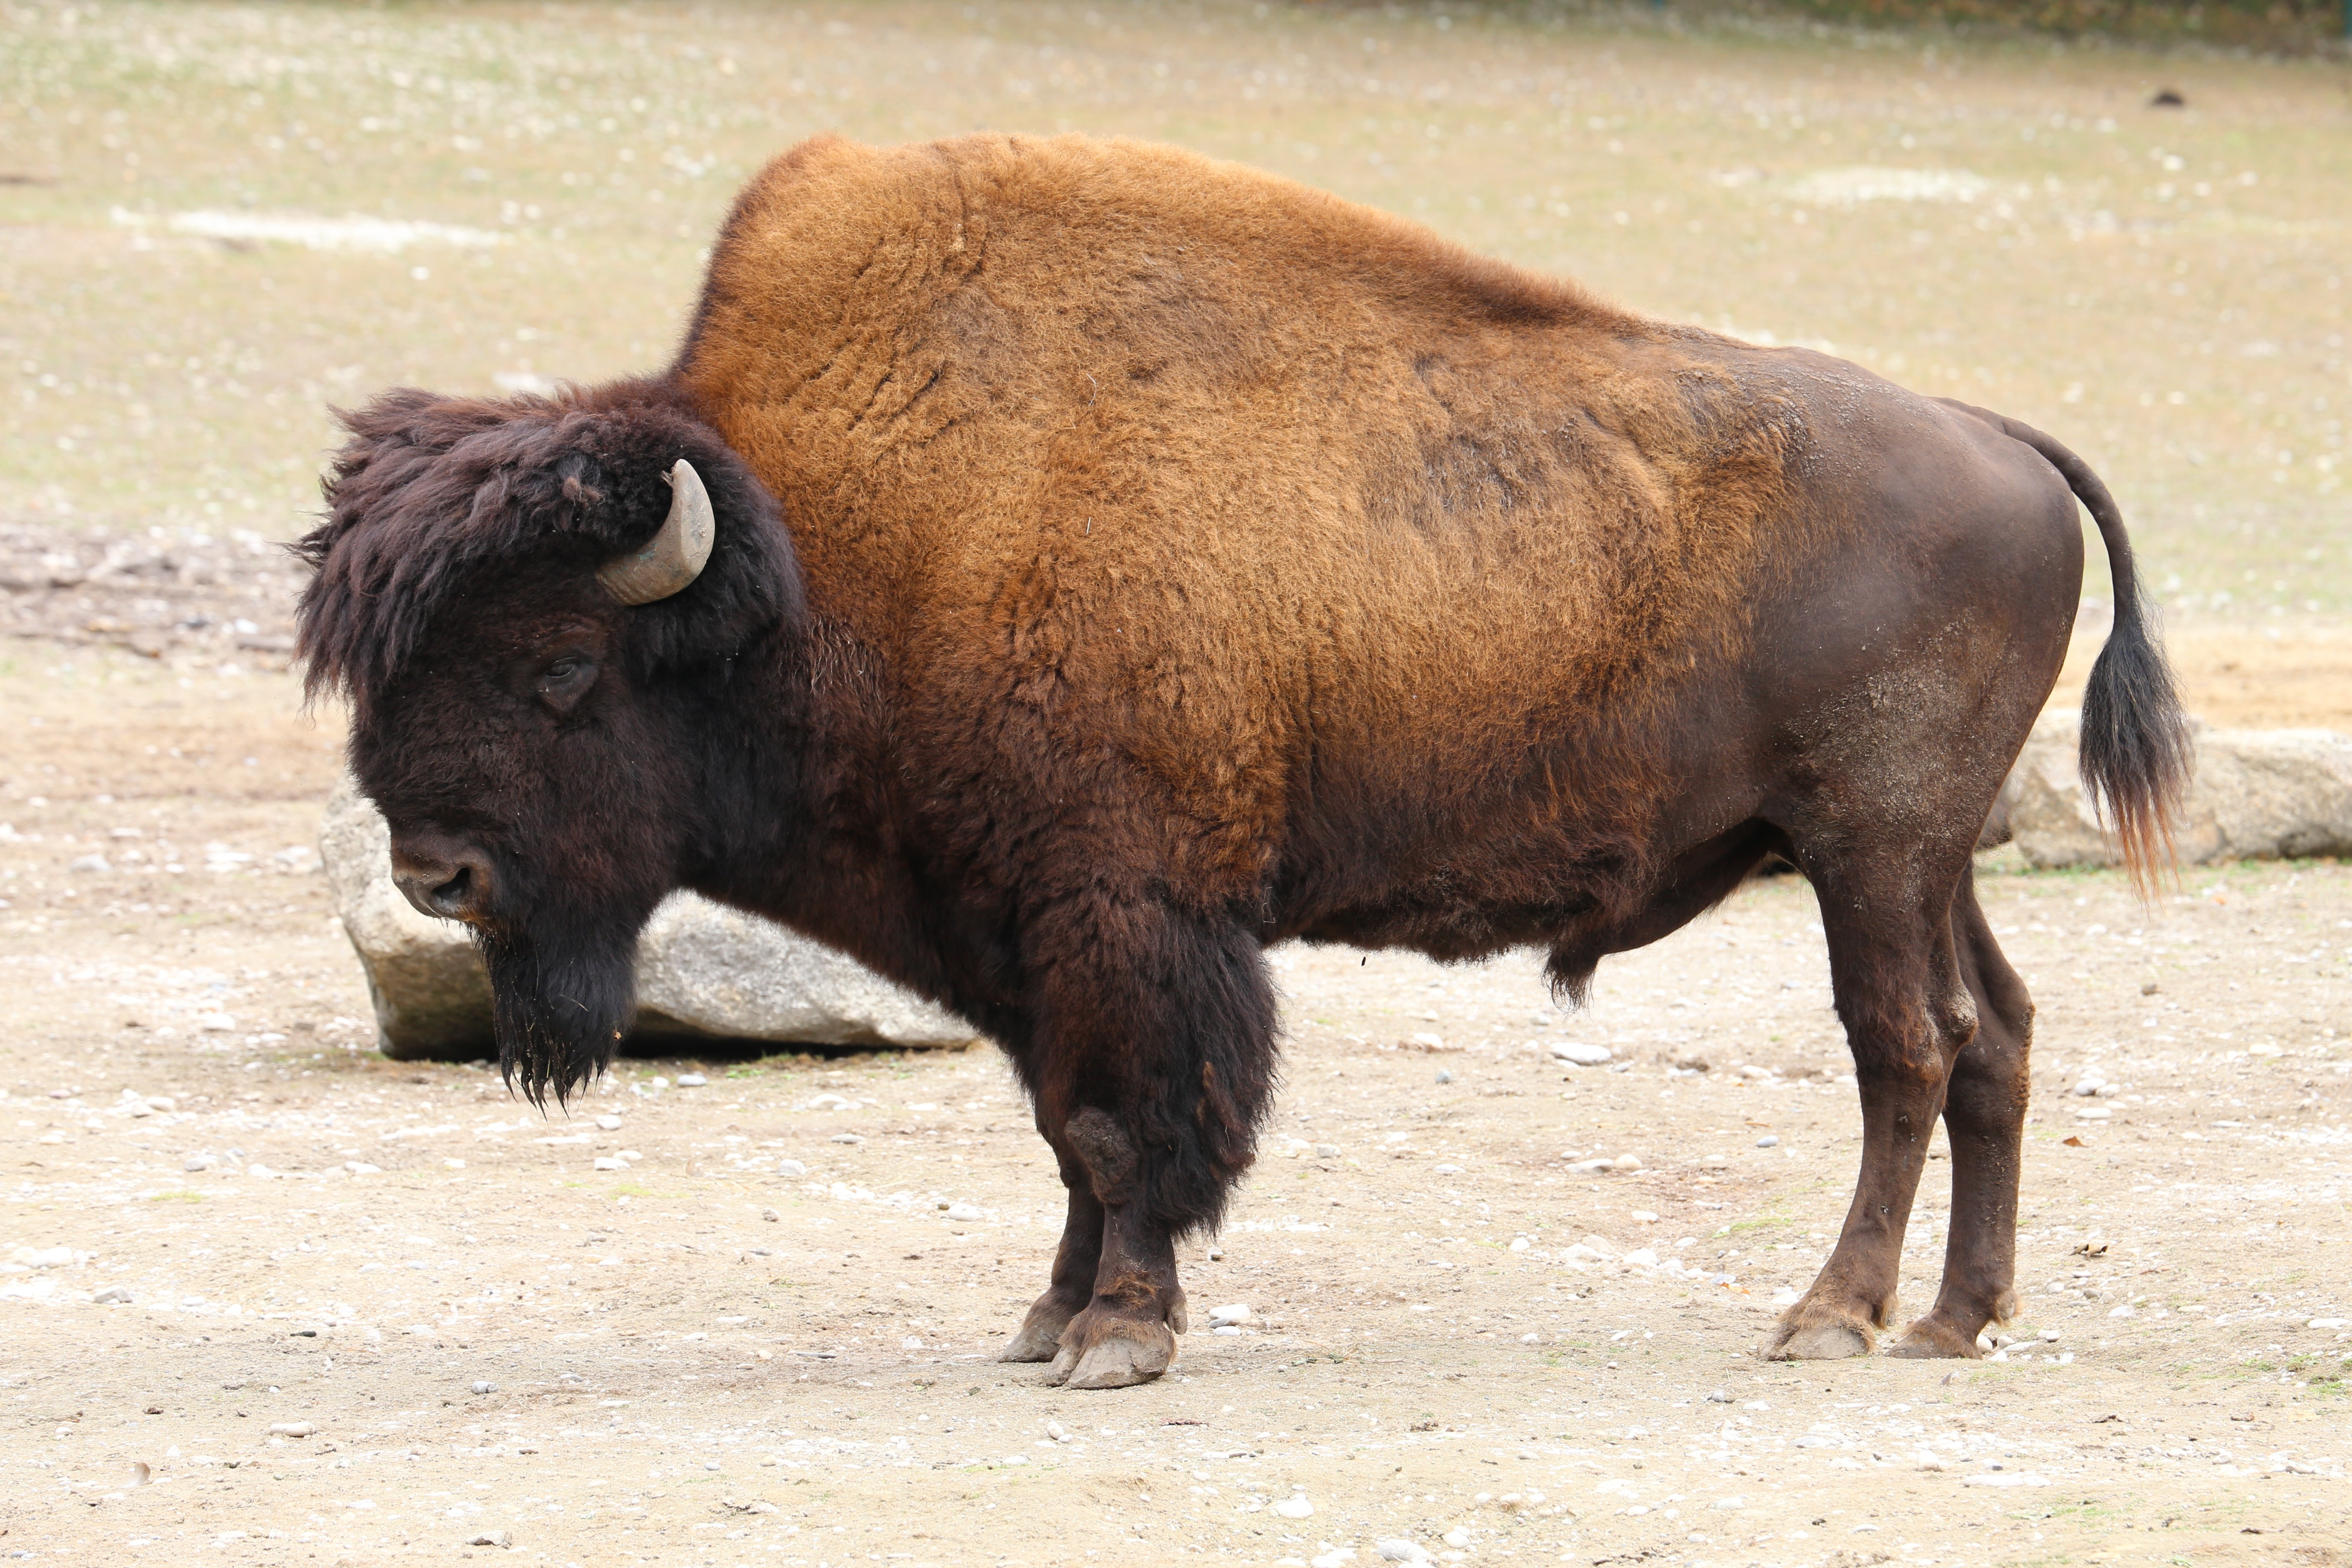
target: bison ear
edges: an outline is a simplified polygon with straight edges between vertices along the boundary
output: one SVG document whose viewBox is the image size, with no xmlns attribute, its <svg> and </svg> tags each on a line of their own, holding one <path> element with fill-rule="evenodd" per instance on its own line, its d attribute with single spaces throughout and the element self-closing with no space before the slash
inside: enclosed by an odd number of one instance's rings
<svg viewBox="0 0 2352 1568">
<path fill-rule="evenodd" d="M 596 572 L 599 582 L 624 605 L 640 605 L 674 595 L 693 583 L 706 565 L 715 540 L 715 518 L 709 494 L 696 468 L 680 458 L 665 478 L 674 490 L 668 514 L 657 533 L 640 551 L 611 558 Z"/>
</svg>

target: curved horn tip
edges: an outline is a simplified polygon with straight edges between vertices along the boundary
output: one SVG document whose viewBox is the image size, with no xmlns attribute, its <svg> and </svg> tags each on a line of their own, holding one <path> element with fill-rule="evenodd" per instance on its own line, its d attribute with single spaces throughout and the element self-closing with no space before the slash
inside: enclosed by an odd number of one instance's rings
<svg viewBox="0 0 2352 1568">
<path fill-rule="evenodd" d="M 691 463 L 681 458 L 664 477 L 673 489 L 672 503 L 662 527 L 642 550 L 609 560 L 597 573 L 599 581 L 623 605 L 638 605 L 670 596 L 692 584 L 705 566 L 715 540 L 715 518 L 707 489 Z"/>
</svg>

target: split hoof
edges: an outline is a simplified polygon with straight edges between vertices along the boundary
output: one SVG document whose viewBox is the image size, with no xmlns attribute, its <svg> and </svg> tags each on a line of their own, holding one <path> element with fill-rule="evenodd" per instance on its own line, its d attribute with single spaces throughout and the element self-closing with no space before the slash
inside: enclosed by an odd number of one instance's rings
<svg viewBox="0 0 2352 1568">
<path fill-rule="evenodd" d="M 1848 1359 L 1870 1355 L 1874 1347 L 1870 1332 L 1858 1326 L 1836 1322 L 1786 1324 L 1764 1355 L 1766 1360 L 1809 1361 Z"/>
<path fill-rule="evenodd" d="M 1009 1363 L 1041 1363 L 1055 1360 L 1066 1327 L 1078 1311 L 1057 1301 L 1050 1294 L 1033 1304 L 1022 1326 L 999 1353 L 999 1361 Z"/>
<path fill-rule="evenodd" d="M 1905 1359 L 1979 1359 L 1981 1355 L 1974 1335 L 1963 1335 L 1955 1328 L 1930 1316 L 1919 1320 L 1911 1325 L 1901 1341 L 1886 1352 L 1889 1356 Z"/>
<path fill-rule="evenodd" d="M 1053 1361 L 1058 1352 L 1061 1329 L 1032 1319 L 1024 1323 L 1006 1343 L 997 1358 L 1004 1363 L 1038 1363 Z"/>
<path fill-rule="evenodd" d="M 1160 1325 L 1122 1326 L 1127 1331 L 1116 1331 L 1102 1338 L 1086 1351 L 1064 1382 L 1067 1388 L 1090 1390 L 1125 1387 L 1154 1380 L 1164 1373 L 1173 1359 L 1175 1349 L 1172 1334 Z M 1142 1338 L 1129 1336 L 1139 1332 Z"/>
</svg>

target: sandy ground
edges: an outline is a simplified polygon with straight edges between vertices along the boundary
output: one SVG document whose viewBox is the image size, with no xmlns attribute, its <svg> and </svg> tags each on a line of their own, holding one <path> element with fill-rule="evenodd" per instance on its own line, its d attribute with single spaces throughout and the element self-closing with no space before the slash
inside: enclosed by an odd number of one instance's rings
<svg viewBox="0 0 2352 1568">
<path fill-rule="evenodd" d="M 1769 1365 L 1753 1357 L 1776 1299 L 1818 1266 L 1851 1190 L 1858 1121 L 1809 890 L 1791 879 L 1758 885 L 1674 940 L 1607 965 L 1589 1011 L 1555 1011 L 1527 957 L 1451 970 L 1400 956 L 1286 949 L 1289 1082 L 1226 1231 L 1182 1250 L 1196 1324 L 1170 1378 L 1133 1392 L 1074 1394 L 989 1358 L 1043 1282 L 1060 1214 L 1050 1163 L 993 1051 L 708 1064 L 634 1061 L 569 1115 L 541 1121 L 479 1068 L 389 1065 L 368 1050 L 360 977 L 304 855 L 338 737 L 296 717 L 288 678 L 17 642 L 0 678 L 21 747 L 0 779 L 1 1085 L 0 1553 L 42 1560 L 330 1563 L 466 1556 L 565 1563 L 1369 1563 L 1392 1540 L 1461 1561 L 1759 1563 L 2344 1561 L 2351 1268 L 2342 1251 L 2352 1019 L 2352 867 L 2198 869 L 2151 909 L 2111 876 L 1988 872 L 1988 905 L 2042 1005 L 2015 1346 L 1988 1363 Z M 1905 1310 L 1932 1298 L 1948 1199 L 1935 1163 L 1913 1227 Z M 1542 1041 L 1609 1045 L 1619 1067 L 1566 1069 Z M 1210 1308 L 1250 1306 L 1242 1332 L 1208 1332 Z M 1627 1153 L 1640 1170 L 1591 1175 L 1576 1165 Z M 2116 1086 L 2105 1099 L 2068 1094 L 2086 1071 Z"/>
</svg>

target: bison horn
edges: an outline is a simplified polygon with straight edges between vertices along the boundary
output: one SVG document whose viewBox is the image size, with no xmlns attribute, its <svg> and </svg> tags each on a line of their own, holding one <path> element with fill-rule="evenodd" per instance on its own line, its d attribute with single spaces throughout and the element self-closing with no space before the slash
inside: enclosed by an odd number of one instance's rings
<svg viewBox="0 0 2352 1568">
<path fill-rule="evenodd" d="M 665 478 L 673 489 L 673 500 L 665 523 L 649 542 L 637 552 L 610 559 L 597 573 L 598 579 L 622 605 L 639 605 L 674 595 L 694 582 L 707 563 L 715 537 L 715 519 L 707 490 L 694 468 L 681 458 Z"/>
</svg>

